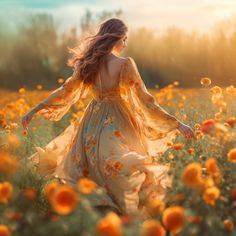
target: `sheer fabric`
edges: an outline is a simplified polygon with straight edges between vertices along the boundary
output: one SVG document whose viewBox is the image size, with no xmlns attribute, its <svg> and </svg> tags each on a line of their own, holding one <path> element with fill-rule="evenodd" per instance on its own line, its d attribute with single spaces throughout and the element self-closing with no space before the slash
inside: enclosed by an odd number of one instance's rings
<svg viewBox="0 0 236 236">
<path fill-rule="evenodd" d="M 91 201 L 94 206 L 107 205 L 115 208 L 121 212 L 135 215 L 142 209 L 146 200 L 151 197 L 157 197 L 161 200 L 165 200 L 166 188 L 171 187 L 172 177 L 169 173 L 169 165 L 153 163 L 153 156 L 159 155 L 167 149 L 166 142 L 175 139 L 177 132 L 178 120 L 159 106 L 155 99 L 148 91 L 139 73 L 133 58 L 127 57 L 121 68 L 118 86 L 106 89 L 105 85 L 101 87 L 101 77 L 99 87 L 94 85 L 89 88 L 93 98 L 86 107 L 82 117 L 71 124 L 59 135 L 44 147 L 36 147 L 37 151 L 29 157 L 39 174 L 45 178 L 55 176 L 72 185 L 76 184 L 79 178 L 86 177 L 92 178 L 98 185 L 97 192 L 89 196 L 94 200 Z M 89 90 L 80 91 L 85 88 L 82 83 L 71 76 L 63 86 L 53 92 L 43 103 L 45 107 L 37 113 L 48 119 L 54 121 L 60 120 L 73 104 L 79 100 L 83 94 L 87 94 Z"/>
<path fill-rule="evenodd" d="M 73 75 L 68 78 L 67 79 L 64 84 L 52 92 L 49 96 L 47 96 L 49 97 L 40 103 L 44 105 L 43 109 L 39 110 L 37 113 L 43 116 L 47 119 L 51 121 L 59 121 L 67 112 L 73 104 L 77 102 L 80 98 L 84 98 L 88 92 L 89 91 L 88 87 L 85 87 L 84 83 L 78 79 L 78 74 L 79 74 L 78 70 L 75 69 Z"/>
</svg>

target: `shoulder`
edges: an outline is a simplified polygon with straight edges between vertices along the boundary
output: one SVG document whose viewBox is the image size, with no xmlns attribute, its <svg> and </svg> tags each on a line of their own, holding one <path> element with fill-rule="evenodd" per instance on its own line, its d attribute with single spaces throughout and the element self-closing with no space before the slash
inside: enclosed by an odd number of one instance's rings
<svg viewBox="0 0 236 236">
<path fill-rule="evenodd" d="M 121 67 L 136 67 L 136 64 L 133 58 L 129 56 L 127 57 L 120 57 Z"/>
</svg>

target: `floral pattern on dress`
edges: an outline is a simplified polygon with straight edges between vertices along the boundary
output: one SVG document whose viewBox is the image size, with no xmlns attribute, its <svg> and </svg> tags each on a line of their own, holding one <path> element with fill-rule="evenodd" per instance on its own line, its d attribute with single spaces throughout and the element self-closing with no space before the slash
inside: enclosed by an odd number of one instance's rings
<svg viewBox="0 0 236 236">
<path fill-rule="evenodd" d="M 107 190 L 107 196 L 101 200 L 95 197 L 96 201 L 90 202 L 95 205 L 109 204 L 116 207 L 122 212 L 128 214 L 137 214 L 141 195 L 152 197 L 157 196 L 161 199 L 165 198 L 166 189 L 171 186 L 171 179 L 167 172 L 169 167 L 159 164 L 153 160 L 167 150 L 167 142 L 173 140 L 176 136 L 176 129 L 178 124 L 178 120 L 166 112 L 157 102 L 154 96 L 149 93 L 140 75 L 133 58 L 127 57 L 121 68 L 118 86 L 109 92 L 109 89 L 102 90 L 96 89 L 92 89 L 93 99 L 84 113 L 79 122 L 70 125 L 60 135 L 52 140 L 46 147 L 51 147 L 54 142 L 57 144 L 61 155 L 58 157 L 57 153 L 53 151 L 55 158 L 59 158 L 58 166 L 55 169 L 57 176 L 67 179 L 68 178 L 75 183 L 80 176 L 90 176 L 98 184 Z M 56 121 L 60 120 L 69 109 L 71 105 L 80 99 L 87 91 L 75 72 L 60 88 L 56 90 L 43 103 L 44 107 L 39 113 L 49 120 Z M 56 176 L 52 169 L 43 172 Z"/>
</svg>

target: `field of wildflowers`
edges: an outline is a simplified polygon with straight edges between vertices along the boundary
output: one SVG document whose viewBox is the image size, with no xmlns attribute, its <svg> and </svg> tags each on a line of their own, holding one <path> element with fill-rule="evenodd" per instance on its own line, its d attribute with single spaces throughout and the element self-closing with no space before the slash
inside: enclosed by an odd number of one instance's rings
<svg viewBox="0 0 236 236">
<path fill-rule="evenodd" d="M 168 143 L 169 149 L 155 161 L 170 163 L 175 177 L 173 187 L 168 192 L 166 204 L 157 199 L 148 202 L 146 208 L 152 218 L 143 221 L 133 218 L 128 215 L 119 215 L 109 209 L 102 211 L 91 207 L 90 203 L 93 199 L 93 193 L 99 190 L 97 185 L 89 178 L 80 179 L 75 187 L 64 184 L 56 179 L 41 179 L 34 170 L 27 166 L 27 157 L 35 152 L 34 146 L 43 146 L 67 127 L 69 123 L 81 117 L 84 109 L 90 97 L 85 98 L 78 102 L 61 121 L 52 123 L 39 116 L 35 117 L 31 122 L 27 133 L 23 131 L 21 124 L 21 117 L 50 93 L 48 91 L 44 91 L 42 85 L 38 85 L 33 92 L 22 88 L 17 92 L 1 91 L 0 110 L 0 228 L 0 236 L 7 236 L 11 235 L 20 236 L 72 235 L 101 235 L 112 236 L 131 235 L 154 236 L 174 235 L 191 236 L 197 235 L 207 236 L 236 235 L 236 174 L 236 88 L 232 85 L 225 88 L 214 86 L 209 78 L 201 78 L 202 89 L 184 89 L 178 88 L 178 80 L 162 89 L 149 91 L 156 96 L 158 103 L 180 120 L 194 129 L 196 139 L 187 141 L 180 134 L 173 143 Z M 58 83 L 63 83 L 63 79 L 59 79 Z"/>
</svg>

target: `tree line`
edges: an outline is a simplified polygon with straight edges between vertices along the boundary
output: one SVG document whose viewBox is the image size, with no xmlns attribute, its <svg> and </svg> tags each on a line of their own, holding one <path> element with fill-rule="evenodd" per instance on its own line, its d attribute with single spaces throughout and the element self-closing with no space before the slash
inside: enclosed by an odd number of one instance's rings
<svg viewBox="0 0 236 236">
<path fill-rule="evenodd" d="M 135 59 L 142 77 L 148 87 L 152 88 L 156 85 L 162 87 L 174 81 L 179 81 L 181 87 L 200 87 L 199 79 L 203 77 L 210 77 L 214 83 L 220 86 L 236 85 L 236 18 L 231 18 L 227 20 L 217 23 L 211 31 L 207 33 L 202 33 L 195 31 L 189 32 L 174 26 L 166 28 L 163 32 L 159 31 L 155 31 L 143 27 L 135 29 L 131 28 L 128 35 L 128 43 L 127 48 L 123 51 L 122 56 L 131 56 Z M 88 10 L 81 17 L 78 26 L 72 26 L 63 32 L 59 32 L 58 27 L 52 15 L 44 13 L 29 15 L 24 16 L 25 20 L 16 24 L 15 30 L 9 30 L 8 24 L 10 23 L 2 18 L 0 20 L 0 88 L 15 90 L 24 87 L 34 90 L 39 83 L 46 89 L 54 89 L 56 81 L 60 78 L 66 78 L 70 76 L 72 72 L 72 68 L 68 67 L 66 63 L 69 56 L 68 47 L 73 47 L 77 45 L 78 41 L 87 34 L 94 32 L 96 26 L 102 21 L 110 17 L 122 17 L 122 10 L 111 12 L 103 11 L 99 16 L 94 16 L 92 12 Z"/>
</svg>

